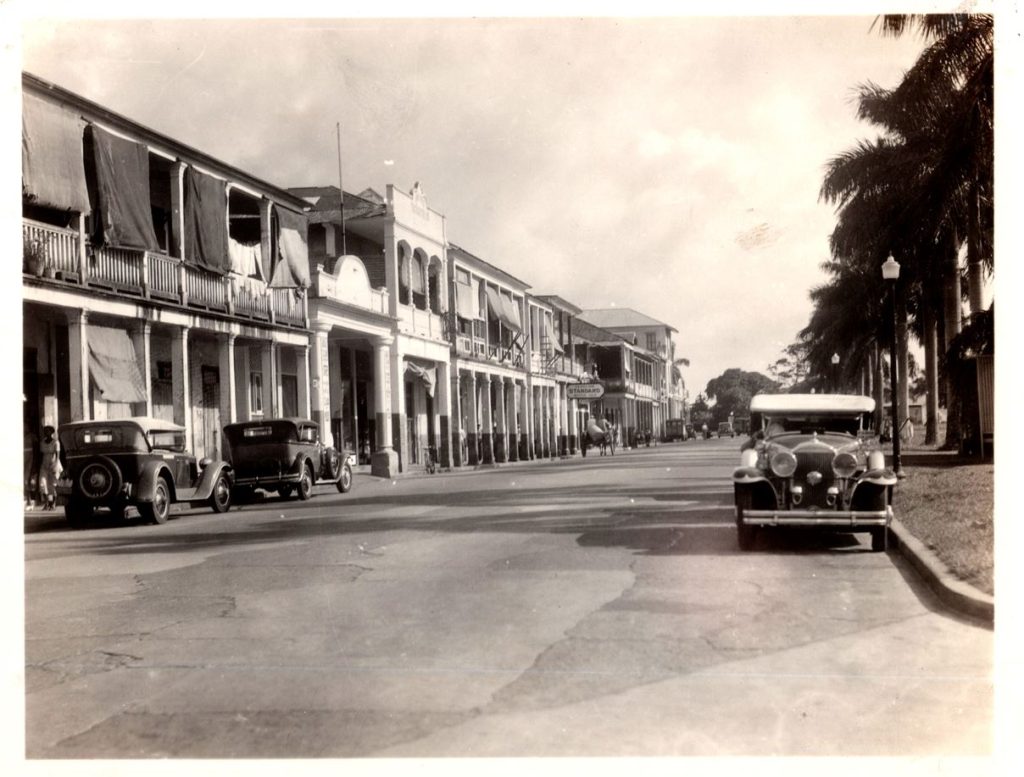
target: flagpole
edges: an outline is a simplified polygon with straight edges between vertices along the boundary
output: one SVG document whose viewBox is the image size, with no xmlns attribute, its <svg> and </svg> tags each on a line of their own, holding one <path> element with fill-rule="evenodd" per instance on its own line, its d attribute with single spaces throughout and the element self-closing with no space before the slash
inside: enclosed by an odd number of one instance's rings
<svg viewBox="0 0 1024 777">
<path fill-rule="evenodd" d="M 338 174 L 339 178 L 339 207 L 341 220 L 342 242 L 342 254 L 347 256 L 346 231 L 344 209 L 344 196 L 342 170 L 342 164 L 340 134 L 340 122 L 336 123 L 337 141 Z"/>
</svg>

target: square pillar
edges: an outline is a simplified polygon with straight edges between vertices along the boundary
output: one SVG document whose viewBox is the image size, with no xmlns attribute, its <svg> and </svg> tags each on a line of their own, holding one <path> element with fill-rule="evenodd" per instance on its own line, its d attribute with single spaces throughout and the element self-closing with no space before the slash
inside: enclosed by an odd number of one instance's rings
<svg viewBox="0 0 1024 777">
<path fill-rule="evenodd" d="M 514 380 L 506 378 L 504 382 L 506 403 L 506 425 L 508 429 L 508 460 L 514 462 L 519 460 L 519 442 L 520 432 L 517 414 L 518 409 L 517 396 L 517 387 Z"/>
<path fill-rule="evenodd" d="M 146 395 L 144 402 L 132 403 L 132 414 L 151 417 L 153 412 L 152 397 L 152 373 L 150 355 L 151 323 L 147 321 L 141 321 L 131 329 L 130 334 L 138 368 L 144 383 Z"/>
<path fill-rule="evenodd" d="M 308 345 L 297 346 L 297 404 L 298 412 L 305 418 L 311 418 L 312 405 L 310 387 L 311 375 L 309 361 L 310 349 Z"/>
<path fill-rule="evenodd" d="M 466 432 L 466 427 L 463 417 L 463 402 L 460 375 L 457 366 L 454 370 L 450 370 L 451 422 L 451 437 L 450 441 L 451 455 L 451 466 L 456 467 L 463 466 L 466 462 L 463 450 L 462 439 Z"/>
<path fill-rule="evenodd" d="M 192 445 L 192 418 L 190 392 L 189 335 L 189 327 L 180 327 L 172 339 L 172 391 L 174 418 L 174 422 L 184 427 L 186 440 Z"/>
<path fill-rule="evenodd" d="M 481 459 L 479 446 L 480 438 L 480 421 L 478 415 L 478 404 L 476 374 L 469 371 L 467 378 L 468 429 L 467 434 L 468 463 L 474 466 L 478 465 Z"/>
<path fill-rule="evenodd" d="M 500 464 L 509 461 L 508 450 L 508 430 L 506 414 L 505 385 L 504 379 L 499 377 L 492 381 L 492 385 L 495 395 L 494 409 L 496 434 L 494 444 L 495 461 Z"/>
<path fill-rule="evenodd" d="M 438 376 L 436 383 L 434 408 L 438 418 L 439 430 L 437 455 L 439 465 L 444 468 L 452 468 L 452 445 L 451 422 L 452 416 L 451 368 L 449 362 L 439 362 L 436 367 Z"/>
<path fill-rule="evenodd" d="M 92 420 L 91 406 L 89 400 L 89 384 L 88 311 L 82 310 L 68 311 L 69 357 L 70 393 L 70 421 Z"/>
<path fill-rule="evenodd" d="M 329 353 L 328 334 L 331 326 L 318 326 L 311 336 L 312 347 L 308 349 L 309 353 L 307 368 L 311 383 L 309 395 L 310 405 L 310 418 L 319 425 L 321 439 L 327 444 L 334 445 L 330 422 L 331 416 L 331 407 Z"/>
<path fill-rule="evenodd" d="M 237 380 L 235 366 L 235 344 L 236 336 L 230 333 L 221 335 L 218 349 L 219 367 L 219 374 L 222 382 L 220 390 L 220 409 L 222 424 L 233 423 L 238 420 L 237 399 Z"/>
<path fill-rule="evenodd" d="M 380 337 L 374 343 L 374 389 L 376 436 L 376 449 L 372 456 L 371 465 L 371 474 L 383 477 L 393 477 L 398 471 L 398 456 L 392 444 L 392 414 L 391 399 L 392 395 L 391 354 L 391 346 L 394 341 L 392 337 Z"/>
</svg>

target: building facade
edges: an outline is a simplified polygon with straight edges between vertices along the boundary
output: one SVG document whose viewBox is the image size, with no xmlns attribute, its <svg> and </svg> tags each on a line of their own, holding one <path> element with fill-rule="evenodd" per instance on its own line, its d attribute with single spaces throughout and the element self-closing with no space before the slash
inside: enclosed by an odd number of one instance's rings
<svg viewBox="0 0 1024 777">
<path fill-rule="evenodd" d="M 310 411 L 309 324 L 306 295 L 309 278 L 302 199 L 32 75 L 23 75 L 23 409 L 27 461 L 32 454 L 32 440 L 43 426 L 57 426 L 68 421 L 148 415 L 182 424 L 195 455 L 219 458 L 225 451 L 220 429 L 229 422 L 274 415 L 306 415 Z"/>
</svg>

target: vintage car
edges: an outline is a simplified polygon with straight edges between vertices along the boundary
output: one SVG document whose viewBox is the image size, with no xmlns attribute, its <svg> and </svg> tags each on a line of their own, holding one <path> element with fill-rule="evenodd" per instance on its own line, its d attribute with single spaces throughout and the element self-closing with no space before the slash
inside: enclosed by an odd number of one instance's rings
<svg viewBox="0 0 1024 777">
<path fill-rule="evenodd" d="M 718 426 L 717 435 L 719 438 L 723 438 L 727 436 L 733 438 L 735 437 L 735 432 L 731 423 L 727 422 L 721 422 Z"/>
<path fill-rule="evenodd" d="M 742 449 L 740 465 L 733 473 L 736 521 L 740 549 L 751 550 L 758 530 L 763 527 L 788 526 L 870 533 L 872 551 L 883 551 L 887 549 L 888 528 L 893 517 L 891 497 L 898 478 L 888 469 L 876 438 L 866 426 L 876 403 L 865 395 L 787 394 L 783 395 L 757 395 L 751 400 L 752 438 Z"/>
<path fill-rule="evenodd" d="M 214 512 L 223 513 L 231 507 L 231 467 L 224 462 L 205 459 L 198 462 L 185 448 L 185 428 L 166 421 L 145 417 L 134 417 L 116 420 L 72 422 L 59 427 L 60 456 L 64 471 L 57 487 L 58 494 L 65 499 L 65 518 L 75 529 L 84 526 L 99 508 L 108 508 L 114 516 L 123 517 L 127 506 L 135 506 L 143 519 L 160 524 L 167 522 L 173 502 L 187 502 L 193 506 L 208 505 Z"/>
<path fill-rule="evenodd" d="M 353 452 L 339 453 L 333 446 L 327 445 L 320 440 L 318 423 L 300 418 L 281 418 L 242 422 L 224 426 L 224 435 L 229 451 L 228 457 L 234 472 L 234 486 L 237 499 L 250 498 L 256 488 L 276 492 L 287 499 L 294 491 L 302 501 L 311 497 L 314 484 L 324 482 L 335 483 L 339 492 L 346 493 L 352 489 L 355 457 Z"/>
</svg>

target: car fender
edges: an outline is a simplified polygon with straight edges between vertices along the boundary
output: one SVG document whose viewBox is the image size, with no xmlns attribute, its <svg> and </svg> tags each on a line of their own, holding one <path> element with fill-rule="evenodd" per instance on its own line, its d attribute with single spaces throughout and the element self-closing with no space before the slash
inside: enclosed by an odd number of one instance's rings
<svg viewBox="0 0 1024 777">
<path fill-rule="evenodd" d="M 314 474 L 314 483 L 316 480 L 319 469 L 312 461 L 307 451 L 302 451 L 296 455 L 288 474 L 301 475 L 302 471 L 302 468 L 306 462 L 309 462 Z"/>
<path fill-rule="evenodd" d="M 881 486 L 895 486 L 898 481 L 897 477 L 892 470 L 884 469 L 875 469 L 867 471 L 860 476 L 857 484 L 866 483 Z"/>
<path fill-rule="evenodd" d="M 214 486 L 221 474 L 227 474 L 230 482 L 232 479 L 232 467 L 228 463 L 221 461 L 215 461 L 207 465 L 203 470 L 199 480 L 192 494 L 189 498 L 189 501 L 202 501 L 207 499 L 212 495 Z"/>
<path fill-rule="evenodd" d="M 756 467 L 744 467 L 742 466 L 735 469 L 732 476 L 734 484 L 747 485 L 760 482 L 766 482 L 770 483 L 769 479 Z"/>
<path fill-rule="evenodd" d="M 171 501 L 176 501 L 176 488 L 173 477 L 169 468 L 163 461 L 150 461 L 145 463 L 138 477 L 133 496 L 133 500 L 137 502 L 152 502 L 157 480 L 164 475 L 170 487 L 170 495 Z"/>
</svg>

